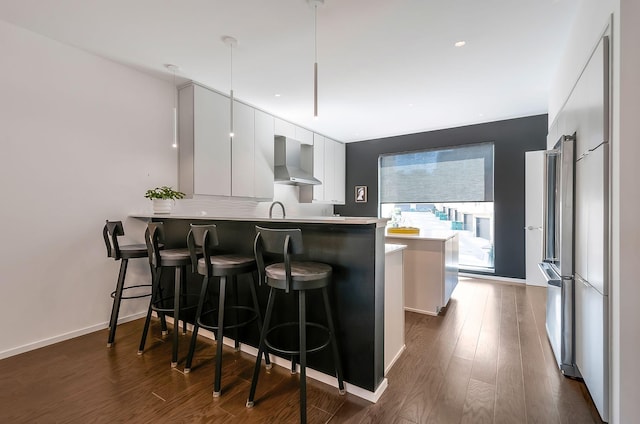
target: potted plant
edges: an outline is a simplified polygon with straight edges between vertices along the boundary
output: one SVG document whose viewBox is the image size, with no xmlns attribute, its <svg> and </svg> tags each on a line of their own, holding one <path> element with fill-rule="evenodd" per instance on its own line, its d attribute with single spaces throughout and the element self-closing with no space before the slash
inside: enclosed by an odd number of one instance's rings
<svg viewBox="0 0 640 424">
<path fill-rule="evenodd" d="M 185 194 L 179 191 L 172 190 L 173 187 L 165 186 L 147 190 L 144 197 L 152 200 L 153 209 L 154 213 L 162 214 L 163 213 L 170 213 L 173 205 L 176 199 L 181 199 L 185 197 Z"/>
</svg>

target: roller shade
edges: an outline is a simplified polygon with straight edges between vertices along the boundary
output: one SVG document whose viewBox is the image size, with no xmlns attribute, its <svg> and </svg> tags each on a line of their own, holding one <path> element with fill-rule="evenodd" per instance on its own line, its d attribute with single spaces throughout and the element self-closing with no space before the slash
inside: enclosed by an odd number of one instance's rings
<svg viewBox="0 0 640 424">
<path fill-rule="evenodd" d="M 469 145 L 379 156 L 380 203 L 432 203 L 455 202 L 476 202 L 493 201 L 493 177 L 494 147 L 493 142 Z"/>
</svg>

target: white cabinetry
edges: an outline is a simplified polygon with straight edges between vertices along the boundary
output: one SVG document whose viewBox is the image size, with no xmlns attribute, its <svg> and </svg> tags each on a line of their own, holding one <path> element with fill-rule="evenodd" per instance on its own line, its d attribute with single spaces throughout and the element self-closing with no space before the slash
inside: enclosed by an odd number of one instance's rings
<svg viewBox="0 0 640 424">
<path fill-rule="evenodd" d="M 234 137 L 230 138 L 230 117 L 229 98 L 223 95 L 196 84 L 190 84 L 179 90 L 179 189 L 189 195 L 206 195 L 269 198 L 273 198 L 273 150 L 274 118 L 240 102 L 234 102 Z"/>
<path fill-rule="evenodd" d="M 262 111 L 255 110 L 255 154 L 254 158 L 255 162 L 254 169 L 254 195 L 258 198 L 273 198 L 274 192 L 274 117 Z"/>
<path fill-rule="evenodd" d="M 190 85 L 179 90 L 179 189 L 189 195 L 196 194 L 229 196 L 231 192 L 231 147 L 229 134 L 230 120 L 229 99 L 219 94 L 196 85 Z"/>
<path fill-rule="evenodd" d="M 323 202 L 325 198 L 325 186 L 326 188 L 325 179 L 325 137 L 318 134 L 313 134 L 313 176 L 323 183 L 312 186 L 313 192 L 313 196 L 312 201 L 317 202 Z"/>
<path fill-rule="evenodd" d="M 313 134 L 313 176 L 323 183 L 312 187 L 301 187 L 300 194 L 300 201 L 305 202 L 339 204 L 345 204 L 345 145 L 333 140 L 317 134 Z"/>
<path fill-rule="evenodd" d="M 232 149 L 231 158 L 231 195 L 241 197 L 254 197 L 254 153 L 255 147 L 254 142 L 255 132 L 254 109 L 241 103 L 234 101 L 234 136 L 231 140 Z"/>
<path fill-rule="evenodd" d="M 403 265 L 403 249 L 407 247 L 403 245 L 386 244 L 385 247 L 385 284 L 384 307 L 384 369 L 386 375 L 405 349 L 404 288 Z"/>
<path fill-rule="evenodd" d="M 283 136 L 295 139 L 296 135 L 296 126 L 293 124 L 278 118 L 274 118 L 274 131 L 275 135 L 279 136 Z"/>
</svg>

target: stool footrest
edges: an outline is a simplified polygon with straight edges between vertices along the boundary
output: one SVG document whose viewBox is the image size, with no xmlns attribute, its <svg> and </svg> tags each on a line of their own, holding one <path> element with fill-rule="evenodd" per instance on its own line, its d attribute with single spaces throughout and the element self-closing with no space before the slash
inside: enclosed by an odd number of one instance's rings
<svg viewBox="0 0 640 424">
<path fill-rule="evenodd" d="M 230 329 L 239 328 L 249 324 L 253 322 L 258 318 L 258 314 L 253 308 L 246 306 L 241 306 L 229 306 L 225 307 L 225 313 L 226 317 L 229 317 L 228 312 L 230 310 L 241 310 L 251 312 L 251 316 L 245 320 L 237 323 L 228 324 L 223 326 L 223 329 Z M 209 315 L 217 316 L 218 308 L 214 309 L 208 310 L 202 313 L 200 318 L 198 321 L 198 325 L 202 328 L 212 331 L 216 331 L 220 328 L 218 325 L 214 325 L 203 322 L 202 317 Z"/>
<path fill-rule="evenodd" d="M 133 299 L 151 296 L 151 292 L 138 295 L 134 295 L 126 296 L 124 294 L 126 290 L 128 290 L 136 288 L 147 287 L 152 287 L 152 285 L 150 284 L 143 284 L 139 285 L 134 285 L 122 288 L 123 294 L 120 299 Z M 116 291 L 112 291 L 110 295 L 111 298 L 115 299 L 116 293 Z"/>
<path fill-rule="evenodd" d="M 289 350 L 275 346 L 268 340 L 269 334 L 284 327 L 291 327 L 295 326 L 297 330 L 299 326 L 299 322 L 288 322 L 279 324 L 269 329 L 266 334 L 264 342 L 268 349 L 268 350 L 285 355 L 300 355 L 300 350 Z M 319 351 L 327 347 L 331 342 L 331 333 L 327 326 L 312 322 L 306 322 L 307 327 L 314 327 L 326 332 L 327 339 L 321 344 L 313 347 L 307 347 L 306 351 L 307 354 Z"/>
<path fill-rule="evenodd" d="M 174 296 L 169 296 L 158 300 L 152 303 L 151 308 L 153 311 L 160 312 L 174 312 L 173 304 Z M 197 308 L 197 303 L 192 305 L 184 305 L 179 308 L 181 313 L 185 311 L 193 310 Z M 197 298 L 200 296 L 196 294 L 187 294 L 179 296 L 182 298 Z M 171 306 L 164 307 L 158 305 L 165 304 L 165 303 Z"/>
</svg>

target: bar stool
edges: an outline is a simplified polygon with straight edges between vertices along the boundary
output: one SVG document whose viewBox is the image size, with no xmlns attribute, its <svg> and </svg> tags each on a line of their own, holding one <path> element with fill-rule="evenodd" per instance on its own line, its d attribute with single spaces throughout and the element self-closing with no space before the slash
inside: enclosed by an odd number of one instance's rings
<svg viewBox="0 0 640 424">
<path fill-rule="evenodd" d="M 258 332 L 262 332 L 262 321 L 256 293 L 255 284 L 257 269 L 255 257 L 232 254 L 214 254 L 214 250 L 219 244 L 216 225 L 192 225 L 188 234 L 187 243 L 191 256 L 192 266 L 199 274 L 204 276 L 198 306 L 196 313 L 190 346 L 184 370 L 185 374 L 190 372 L 193 357 L 196 344 L 198 329 L 202 327 L 213 332 L 217 341 L 216 352 L 216 369 L 215 374 L 213 396 L 218 398 L 221 393 L 221 381 L 222 353 L 224 330 L 234 330 L 235 336 L 235 348 L 239 351 L 238 329 L 255 321 L 258 327 Z M 253 305 L 249 306 L 238 305 L 237 293 L 238 275 L 252 273 L 252 280 L 249 284 Z M 207 295 L 207 290 L 210 280 L 215 277 L 219 277 L 219 295 L 218 308 L 203 311 L 204 305 Z M 230 277 L 231 297 L 235 299 L 235 304 L 225 306 L 227 282 Z M 235 312 L 235 320 L 229 324 L 225 320 L 225 309 Z M 264 356 L 267 369 L 271 368 L 269 357 L 265 351 Z M 217 314 L 217 324 L 212 321 L 207 321 L 206 317 L 210 315 L 212 320 Z M 203 258 L 197 259 L 197 251 L 203 252 Z M 244 313 L 243 320 L 240 322 L 239 313 Z"/>
<path fill-rule="evenodd" d="M 324 263 L 292 261 L 292 256 L 303 254 L 302 234 L 300 229 L 269 229 L 256 226 L 257 235 L 255 239 L 254 248 L 261 284 L 264 280 L 270 289 L 264 325 L 261 333 L 256 363 L 249 395 L 246 406 L 252 408 L 259 376 L 261 354 L 265 350 L 292 356 L 292 372 L 295 372 L 295 357 L 299 356 L 300 372 L 300 422 L 306 424 L 306 374 L 307 354 L 321 350 L 331 344 L 333 353 L 340 395 L 345 393 L 341 363 L 327 289 L 331 281 L 332 267 Z M 299 302 L 299 321 L 280 324 L 269 329 L 269 324 L 274 306 L 276 290 L 288 293 L 292 290 L 298 292 Z M 328 328 L 320 324 L 306 321 L 306 290 L 322 289 Z M 289 350 L 275 347 L 267 338 L 270 332 L 291 325 L 298 325 L 299 339 L 299 350 Z M 328 333 L 327 339 L 323 344 L 307 348 L 307 327 L 315 327 Z M 283 257 L 283 262 L 275 263 L 265 267 L 263 253 L 278 255 Z"/>
<path fill-rule="evenodd" d="M 121 261 L 120 266 L 119 274 L 115 290 L 110 295 L 113 300 L 112 309 L 109 324 L 109 331 L 107 347 L 111 347 L 114 342 L 121 302 L 123 300 L 139 298 L 151 296 L 151 293 L 124 295 L 129 290 L 138 289 L 144 287 L 152 287 L 152 284 L 140 284 L 128 286 L 124 286 L 127 268 L 129 259 L 142 258 L 147 258 L 148 254 L 147 249 L 145 244 L 136 244 L 119 246 L 118 237 L 125 235 L 122 222 L 106 220 L 106 223 L 103 229 L 103 236 L 107 251 L 107 256 Z M 164 314 L 161 315 L 162 328 L 166 331 L 166 323 Z M 151 271 L 153 280 L 153 268 Z M 164 246 L 159 245 L 160 249 Z"/>
<path fill-rule="evenodd" d="M 145 233 L 145 238 L 150 265 L 154 271 L 154 278 L 151 297 L 139 348 L 138 355 L 143 354 L 152 311 L 156 311 L 161 316 L 166 313 L 172 313 L 174 320 L 174 328 L 171 365 L 172 368 L 177 366 L 179 334 L 179 326 L 180 314 L 190 309 L 195 309 L 195 305 L 186 307 L 181 305 L 181 298 L 186 300 L 188 296 L 186 292 L 186 267 L 191 264 L 191 257 L 188 248 L 166 249 L 160 249 L 160 242 L 163 238 L 163 222 L 150 222 Z M 162 272 L 164 268 L 175 268 L 174 291 L 173 296 L 164 297 L 162 294 L 161 281 Z M 173 306 L 164 306 L 168 300 L 173 300 Z M 183 318 L 183 334 L 186 334 L 186 322 Z"/>
</svg>

